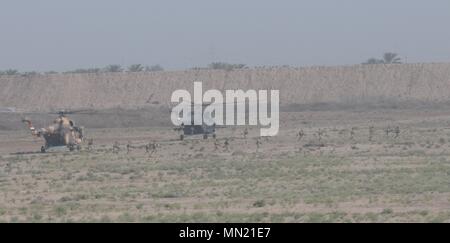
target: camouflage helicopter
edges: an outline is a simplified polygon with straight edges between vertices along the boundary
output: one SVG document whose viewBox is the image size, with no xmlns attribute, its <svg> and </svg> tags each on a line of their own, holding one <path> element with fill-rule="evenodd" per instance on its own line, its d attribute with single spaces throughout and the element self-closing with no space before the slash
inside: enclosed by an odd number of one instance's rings
<svg viewBox="0 0 450 243">
<path fill-rule="evenodd" d="M 48 149 L 58 147 L 67 147 L 70 151 L 79 150 L 81 149 L 81 144 L 83 141 L 85 136 L 83 127 L 75 126 L 74 122 L 65 115 L 70 112 L 60 111 L 57 118 L 52 122 L 54 123 L 46 128 L 37 129 L 33 126 L 31 121 L 27 118 L 22 119 L 22 122 L 26 123 L 31 132 L 34 137 L 44 138 L 46 144 L 41 147 L 41 152 L 45 153 Z"/>
</svg>

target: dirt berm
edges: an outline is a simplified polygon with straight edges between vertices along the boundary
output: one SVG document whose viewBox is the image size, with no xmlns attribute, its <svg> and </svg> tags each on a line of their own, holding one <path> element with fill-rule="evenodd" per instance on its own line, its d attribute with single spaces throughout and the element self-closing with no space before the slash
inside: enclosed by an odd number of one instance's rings
<svg viewBox="0 0 450 243">
<path fill-rule="evenodd" d="M 193 81 L 203 81 L 203 90 L 212 89 L 226 90 L 230 89 L 255 90 L 266 89 L 280 89 L 281 111 L 325 110 L 385 108 L 421 108 L 450 106 L 450 64 L 402 64 L 400 65 L 363 65 L 340 67 L 278 68 L 258 68 L 229 71 L 215 70 L 197 70 L 162 72 L 78 74 L 62 74 L 23 76 L 0 76 L 0 130 L 10 130 L 23 129 L 20 119 L 24 116 L 31 117 L 38 125 L 44 126 L 54 118 L 55 114 L 47 114 L 60 110 L 85 110 L 84 113 L 72 115 L 76 121 L 88 127 L 126 127 L 149 126 L 170 126 L 170 112 L 169 105 L 172 92 L 178 89 L 185 89 L 193 92 Z"/>
<path fill-rule="evenodd" d="M 231 71 L 209 70 L 197 70 L 147 73 L 110 73 L 88 74 L 61 74 L 28 76 L 0 76 L 0 107 L 31 111 L 48 111 L 62 109 L 78 109 L 82 108 L 101 109 L 117 108 L 134 109 L 152 104 L 167 105 L 174 90 L 181 89 L 186 89 L 192 92 L 194 81 L 202 81 L 204 90 L 213 88 L 221 90 L 232 89 L 280 89 L 281 105 L 330 103 L 353 104 L 372 102 L 395 101 L 401 102 L 408 101 L 439 102 L 445 102 L 450 100 L 450 64 L 405 64 L 401 65 L 363 65 L 342 67 L 280 68 L 247 69 Z"/>
</svg>

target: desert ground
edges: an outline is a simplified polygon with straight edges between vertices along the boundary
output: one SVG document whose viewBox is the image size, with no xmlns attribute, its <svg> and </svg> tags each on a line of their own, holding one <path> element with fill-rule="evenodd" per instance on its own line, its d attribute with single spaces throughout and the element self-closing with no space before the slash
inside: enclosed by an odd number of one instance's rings
<svg viewBox="0 0 450 243">
<path fill-rule="evenodd" d="M 250 127 L 247 139 L 243 134 L 245 127 L 226 127 L 218 130 L 216 145 L 213 138 L 190 137 L 183 141 L 178 140 L 179 133 L 157 121 L 145 126 L 120 126 L 108 128 L 87 125 L 88 137 L 94 139 L 94 146 L 89 150 L 86 144 L 80 152 L 54 151 L 44 154 L 38 152 L 43 141 L 32 137 L 27 129 L 0 130 L 0 221 L 7 222 L 450 222 L 450 105 L 431 108 L 386 108 L 358 109 L 286 110 L 281 113 L 280 135 L 267 139 L 258 137 L 259 127 Z M 146 153 L 144 145 L 155 142 L 159 145 L 153 154 Z M 113 144 L 117 141 L 120 145 L 120 151 L 113 153 Z M 51 116 L 42 118 L 42 123 L 51 121 Z M 132 146 L 129 152 L 126 148 L 127 144 Z M 223 145 L 228 138 L 229 146 Z M 304 137 L 297 135 L 302 130 Z M 88 124 L 88 120 L 79 118 Z"/>
</svg>

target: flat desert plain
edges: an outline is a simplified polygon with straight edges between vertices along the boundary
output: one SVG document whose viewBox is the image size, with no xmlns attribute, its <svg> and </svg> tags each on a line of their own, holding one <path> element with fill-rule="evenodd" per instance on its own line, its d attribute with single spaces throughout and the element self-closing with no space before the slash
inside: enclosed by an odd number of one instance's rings
<svg viewBox="0 0 450 243">
<path fill-rule="evenodd" d="M 89 150 L 86 144 L 80 152 L 54 151 L 44 154 L 37 152 L 44 141 L 31 137 L 28 130 L 0 131 L 0 221 L 7 222 L 302 222 L 450 222 L 450 108 L 446 106 L 432 109 L 396 108 L 301 111 L 286 111 L 281 113 L 280 135 L 266 139 L 258 137 L 259 127 L 249 127 L 249 135 L 244 139 L 244 127 L 228 127 L 217 130 L 217 142 L 213 138 L 189 137 L 182 141 L 178 140 L 179 134 L 169 126 L 148 126 L 121 128 L 87 128 L 89 138 L 94 138 L 94 145 Z M 156 151 L 146 152 L 145 147 L 149 142 L 158 144 Z M 120 151 L 113 153 L 114 142 L 120 143 Z M 297 136 L 301 130 L 305 136 Z"/>
</svg>

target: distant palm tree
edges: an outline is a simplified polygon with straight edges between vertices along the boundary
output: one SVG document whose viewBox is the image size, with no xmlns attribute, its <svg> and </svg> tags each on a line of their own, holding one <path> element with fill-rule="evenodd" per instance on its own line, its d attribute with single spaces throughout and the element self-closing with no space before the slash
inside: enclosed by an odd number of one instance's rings
<svg viewBox="0 0 450 243">
<path fill-rule="evenodd" d="M 123 68 L 122 70 L 122 67 L 119 65 L 112 64 L 114 65 L 110 65 L 106 67 L 105 66 L 105 71 L 108 72 L 122 72 Z"/>
<path fill-rule="evenodd" d="M 45 72 L 45 74 L 58 74 L 58 72 L 56 71 L 49 71 Z"/>
<path fill-rule="evenodd" d="M 364 63 L 362 64 L 371 65 L 378 64 L 382 64 L 385 62 L 382 60 L 374 58 L 371 58 L 369 59 Z"/>
<path fill-rule="evenodd" d="M 140 64 L 134 64 L 128 67 L 128 69 L 129 72 L 142 72 L 144 70 L 144 66 L 143 66 Z"/>
<path fill-rule="evenodd" d="M 9 75 L 18 75 L 19 73 L 19 71 L 14 69 L 9 69 L 5 71 L 4 70 L 4 74 Z"/>
<path fill-rule="evenodd" d="M 390 52 L 383 54 L 383 63 L 386 64 L 401 64 L 401 58 L 397 56 L 399 55 L 395 53 L 388 53 Z"/>
<path fill-rule="evenodd" d="M 382 59 L 372 58 L 368 59 L 366 62 L 362 63 L 366 65 L 383 64 L 401 64 L 402 62 L 400 57 L 398 57 L 398 54 L 389 52 L 384 54 Z"/>
</svg>

